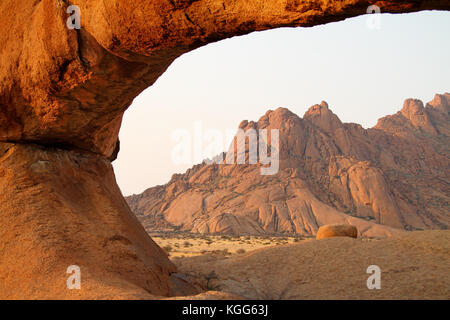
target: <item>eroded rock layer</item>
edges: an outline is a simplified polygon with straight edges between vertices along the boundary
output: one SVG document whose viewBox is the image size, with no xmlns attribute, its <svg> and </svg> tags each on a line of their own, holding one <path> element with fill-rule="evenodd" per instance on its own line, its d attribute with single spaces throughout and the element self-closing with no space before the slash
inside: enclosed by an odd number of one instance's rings
<svg viewBox="0 0 450 320">
<path fill-rule="evenodd" d="M 176 269 L 169 261 L 166 255 L 148 236 L 125 202 L 115 181 L 111 164 L 105 159 L 96 155 L 89 155 L 29 145 L 28 146 L 0 143 L 0 202 L 2 206 L 0 218 L 0 297 L 4 299 L 19 299 L 23 298 L 44 299 L 73 298 L 148 298 L 152 295 L 171 295 L 170 276 Z M 81 290 L 68 290 L 66 282 L 70 275 L 66 273 L 68 266 L 79 265 L 81 273 Z"/>
</svg>

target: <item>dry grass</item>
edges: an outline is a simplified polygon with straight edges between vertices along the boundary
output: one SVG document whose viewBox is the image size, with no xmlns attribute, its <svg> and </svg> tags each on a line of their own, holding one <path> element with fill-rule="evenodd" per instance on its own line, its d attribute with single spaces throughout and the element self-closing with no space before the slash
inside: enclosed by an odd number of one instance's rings
<svg viewBox="0 0 450 320">
<path fill-rule="evenodd" d="M 241 254 L 234 254 L 228 257 L 210 254 L 199 256 L 174 259 L 180 273 L 189 274 L 210 290 L 220 291 L 240 296 L 249 299 L 418 299 L 450 299 L 450 231 L 405 232 L 391 238 L 378 240 L 370 239 L 336 238 L 317 240 L 310 239 L 287 245 L 276 245 L 281 239 L 274 240 L 270 247 L 262 245 L 260 249 Z M 368 290 L 366 282 L 369 276 L 366 269 L 371 265 L 378 265 L 381 270 L 381 290 Z"/>
</svg>

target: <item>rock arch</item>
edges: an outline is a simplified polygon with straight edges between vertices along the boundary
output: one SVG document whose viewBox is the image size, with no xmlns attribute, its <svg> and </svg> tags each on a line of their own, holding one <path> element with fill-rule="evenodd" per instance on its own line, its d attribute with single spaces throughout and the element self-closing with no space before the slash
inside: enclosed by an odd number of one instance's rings
<svg viewBox="0 0 450 320">
<path fill-rule="evenodd" d="M 137 95 L 157 80 L 175 58 L 189 51 L 211 42 L 256 31 L 285 26 L 299 26 L 308 27 L 364 14 L 369 5 L 378 5 L 382 12 L 400 13 L 434 9 L 450 10 L 450 2 L 435 0 L 384 1 L 338 0 L 148 0 L 144 1 L 110 0 L 99 1 L 87 0 L 9 0 L 0 2 L 1 25 L 0 40 L 0 248 L 0 298 L 134 298 L 194 293 L 194 289 L 174 276 L 175 269 L 161 249 L 151 240 L 127 206 L 116 183 L 110 162 L 118 151 L 118 134 L 123 113 Z M 65 285 L 67 266 L 80 265 L 83 280 L 81 290 L 68 290 Z M 66 27 L 66 7 L 71 4 L 80 6 L 82 28 L 71 30 Z"/>
</svg>

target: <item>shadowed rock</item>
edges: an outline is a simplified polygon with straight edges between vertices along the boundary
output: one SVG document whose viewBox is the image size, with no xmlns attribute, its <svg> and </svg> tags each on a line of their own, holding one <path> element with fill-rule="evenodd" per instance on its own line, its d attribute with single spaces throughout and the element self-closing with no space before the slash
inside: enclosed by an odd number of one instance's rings
<svg viewBox="0 0 450 320">
<path fill-rule="evenodd" d="M 1 25 L 0 42 L 2 46 L 0 72 L 0 141 L 23 143 L 32 141 L 44 145 L 56 145 L 71 149 L 82 149 L 110 157 L 114 152 L 123 113 L 137 95 L 155 82 L 173 61 L 182 54 L 206 44 L 234 36 L 277 27 L 312 26 L 365 14 L 372 1 L 350 0 L 339 1 L 317 0 L 300 1 L 292 0 L 228 0 L 224 1 L 196 0 L 95 1 L 89 0 L 66 1 L 46 0 L 38 1 L 17 0 L 0 3 Z M 450 9 L 449 1 L 422 0 L 405 1 L 383 1 L 377 2 L 382 12 L 411 12 L 430 9 Z M 67 29 L 66 22 L 68 15 L 65 10 L 69 4 L 77 4 L 81 11 L 81 29 Z"/>
</svg>

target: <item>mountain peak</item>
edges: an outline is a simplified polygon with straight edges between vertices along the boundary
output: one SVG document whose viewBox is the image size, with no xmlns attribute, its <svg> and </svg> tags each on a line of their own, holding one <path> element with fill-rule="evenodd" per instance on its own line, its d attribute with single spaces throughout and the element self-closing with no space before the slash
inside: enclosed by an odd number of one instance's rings
<svg viewBox="0 0 450 320">
<path fill-rule="evenodd" d="M 410 98 L 404 101 L 403 107 L 401 110 L 402 115 L 406 118 L 410 119 L 415 115 L 423 115 L 424 111 L 424 106 L 422 101 L 418 99 L 414 99 Z"/>
<path fill-rule="evenodd" d="M 435 135 L 439 134 L 448 135 L 450 131 L 448 128 L 448 122 L 450 110 L 450 93 L 445 93 L 443 94 L 436 94 L 432 101 L 428 102 L 425 108 L 422 101 L 418 99 L 409 98 L 404 101 L 402 109 L 395 114 L 386 116 L 379 119 L 377 124 L 374 128 L 383 130 L 392 133 L 405 132 L 412 129 L 418 132 L 425 132 L 429 134 Z"/>
<path fill-rule="evenodd" d="M 300 120 L 300 119 L 297 115 L 286 108 L 278 107 L 280 108 L 278 108 L 274 110 L 268 110 L 258 121 L 258 127 L 261 128 L 271 127 L 276 128 L 281 128 L 283 123 L 287 123 L 289 119 L 293 119 Z"/>
<path fill-rule="evenodd" d="M 443 94 L 435 94 L 433 100 L 427 103 L 427 106 L 429 106 L 437 110 L 442 112 L 447 113 L 450 111 L 450 93 L 445 93 Z"/>
<path fill-rule="evenodd" d="M 265 116 L 271 117 L 284 118 L 288 118 L 292 116 L 296 116 L 297 118 L 297 115 L 292 112 L 288 109 L 283 107 L 280 107 L 274 110 L 270 110 L 266 112 Z"/>
<path fill-rule="evenodd" d="M 323 101 L 319 104 L 316 104 L 309 108 L 308 110 L 304 115 L 304 119 L 309 121 L 323 130 L 327 132 L 333 132 L 337 129 L 342 127 L 343 125 L 339 118 L 329 109 L 327 102 Z"/>
<path fill-rule="evenodd" d="M 316 115 L 325 115 L 332 112 L 329 108 L 328 103 L 322 100 L 320 104 L 316 104 L 310 107 L 304 115 L 304 117 Z"/>
<path fill-rule="evenodd" d="M 424 106 L 422 101 L 417 99 L 405 99 L 402 110 L 400 112 L 405 118 L 409 120 L 412 125 L 417 129 L 422 130 L 429 133 L 434 135 L 437 134 L 436 130 L 431 119 Z"/>
<path fill-rule="evenodd" d="M 239 127 L 244 130 L 253 129 L 278 129 L 278 141 L 273 145 L 277 150 L 279 170 L 273 175 L 261 175 L 262 162 L 250 163 L 250 138 L 244 142 L 245 150 L 239 150 L 234 140 L 226 154 L 226 163 L 217 165 L 197 165 L 166 185 L 153 188 L 144 195 L 128 198 L 128 204 L 148 228 L 175 230 L 203 233 L 220 233 L 260 235 L 278 233 L 297 233 L 307 235 L 315 234 L 321 225 L 340 221 L 353 224 L 359 228 L 365 236 L 382 236 L 396 228 L 404 229 L 447 228 L 450 223 L 450 219 L 446 213 L 448 172 L 441 169 L 449 166 L 448 141 L 445 137 L 450 130 L 448 118 L 430 106 L 425 109 L 421 100 L 407 99 L 402 110 L 383 119 L 381 130 L 365 129 L 343 124 L 324 101 L 311 107 L 302 119 L 287 109 L 281 108 L 267 111 L 257 122 L 244 120 Z M 415 134 L 428 129 L 423 121 L 428 119 L 432 125 L 441 124 L 436 129 L 439 137 L 430 134 L 420 135 Z M 437 107 L 447 103 L 447 96 L 438 96 L 432 103 Z M 238 155 L 244 155 L 245 162 L 240 165 L 236 162 Z"/>
<path fill-rule="evenodd" d="M 320 106 L 326 109 L 329 109 L 328 103 L 325 101 L 321 101 Z"/>
</svg>

